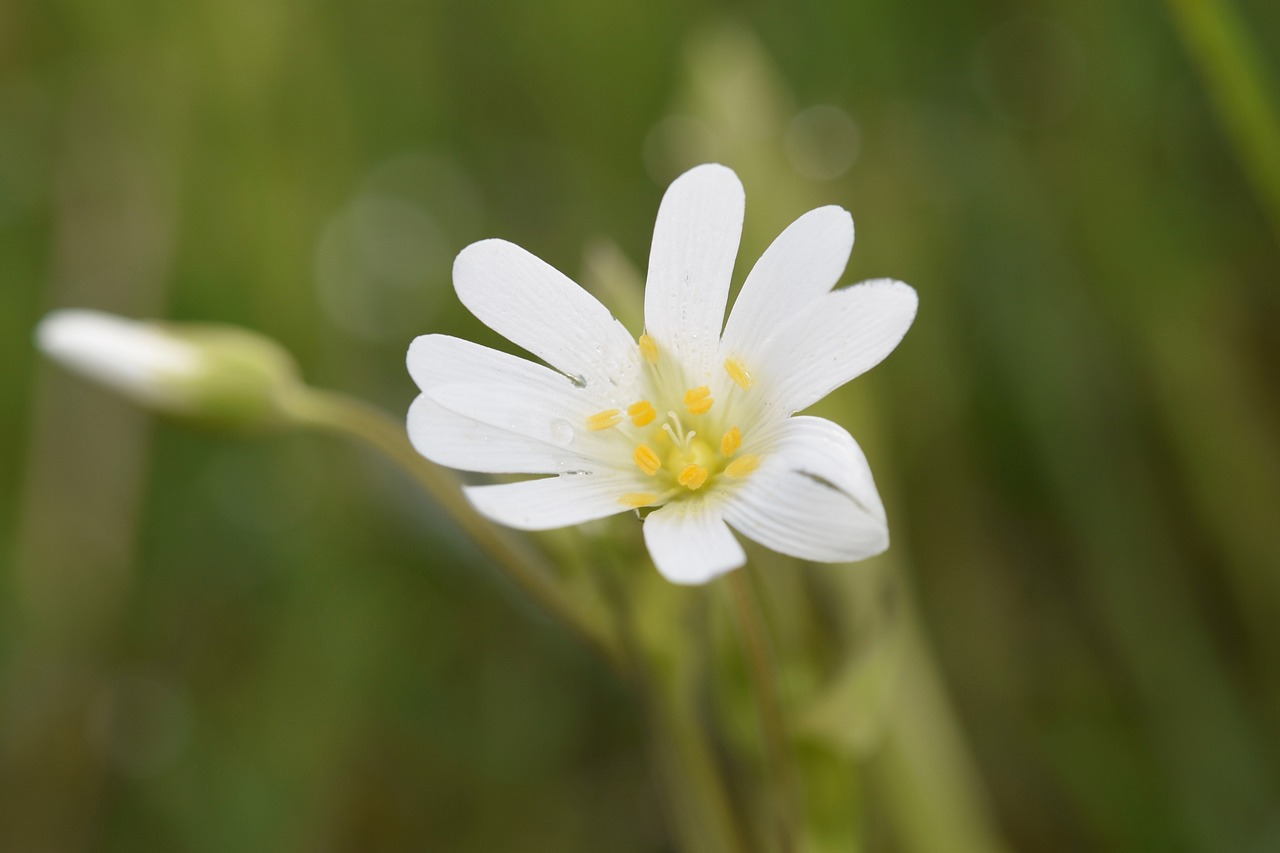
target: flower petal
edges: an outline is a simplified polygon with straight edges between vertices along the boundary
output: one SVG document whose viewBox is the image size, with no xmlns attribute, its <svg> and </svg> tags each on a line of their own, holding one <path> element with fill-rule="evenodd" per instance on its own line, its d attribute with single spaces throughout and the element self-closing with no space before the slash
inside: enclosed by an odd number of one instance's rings
<svg viewBox="0 0 1280 853">
<path fill-rule="evenodd" d="M 624 408 L 634 397 L 616 399 L 595 395 L 577 387 L 563 375 L 533 362 L 467 341 L 443 335 L 428 335 L 415 339 L 407 356 L 410 372 L 427 397 L 452 412 L 487 425 L 570 450 L 593 460 L 609 457 L 610 440 L 617 438 L 608 432 L 592 432 L 584 428 L 589 415 L 607 408 Z"/>
<path fill-rule="evenodd" d="M 735 174 L 724 166 L 712 164 L 696 167 L 677 178 L 665 192 L 657 217 L 649 261 L 645 298 L 646 331 L 662 348 L 671 349 L 689 373 L 690 382 L 709 372 L 714 365 L 734 265 L 741 235 L 744 206 L 743 187 Z"/>
<path fill-rule="evenodd" d="M 464 493 L 480 513 L 501 524 L 523 530 L 545 530 L 575 525 L 628 511 L 628 507 L 619 501 L 620 496 L 637 488 L 635 478 L 603 473 L 599 474 L 565 474 L 555 477 L 505 484 L 465 487 Z"/>
<path fill-rule="evenodd" d="M 878 364 L 897 346 L 915 318 L 918 300 L 914 289 L 902 282 L 880 279 L 835 291 L 813 302 L 779 330 L 767 347 L 757 374 L 769 384 L 765 395 L 770 409 L 784 415 L 803 409 Z"/>
<path fill-rule="evenodd" d="M 552 389 L 562 389 L 567 393 L 579 390 L 563 375 L 535 362 L 469 341 L 441 334 L 419 336 L 411 344 L 407 357 L 407 366 L 412 377 L 421 389 L 426 391 L 436 386 L 461 383 L 518 384 L 534 384 Z"/>
<path fill-rule="evenodd" d="M 480 320 L 500 334 L 590 388 L 608 387 L 612 383 L 637 374 L 641 359 L 634 339 L 603 305 L 562 273 L 514 244 L 492 238 L 467 246 L 456 258 L 453 269 L 455 288 L 460 300 Z"/>
<path fill-rule="evenodd" d="M 597 463 L 567 448 L 545 443 L 454 413 L 424 395 L 418 397 L 411 406 L 408 415 L 408 435 L 415 449 L 428 459 L 443 466 L 476 472 L 546 474 L 590 469 Z"/>
<path fill-rule="evenodd" d="M 722 518 L 719 504 L 708 500 L 686 500 L 668 504 L 650 513 L 644 521 L 643 530 L 646 545 L 659 572 L 671 582 L 684 585 L 702 584 L 745 563 L 745 553 Z"/>
<path fill-rule="evenodd" d="M 749 274 L 732 308 L 722 337 L 721 356 L 737 358 L 750 370 L 767 343 L 789 318 L 834 287 L 845 269 L 854 241 L 854 224 L 849 212 L 837 206 L 827 206 L 810 211 L 795 221 L 770 245 Z"/>
<path fill-rule="evenodd" d="M 845 430 L 827 419 L 794 416 L 783 424 L 777 443 L 760 466 L 724 504 L 725 520 L 743 535 L 775 551 L 816 562 L 843 562 L 863 559 L 885 551 L 889 542 L 884 510 L 865 457 L 857 443 Z"/>
<path fill-rule="evenodd" d="M 452 384 L 432 387 L 425 395 L 451 412 L 490 426 L 550 445 L 565 448 L 592 462 L 589 466 L 576 466 L 582 470 L 597 470 L 609 466 L 611 459 L 617 459 L 620 446 L 619 437 L 609 430 L 593 431 L 587 428 L 588 417 L 595 411 L 583 400 L 571 401 L 571 405 L 561 405 L 556 397 L 533 385 L 487 384 Z M 628 468 L 632 466 L 629 447 L 622 454 L 622 465 Z"/>
</svg>

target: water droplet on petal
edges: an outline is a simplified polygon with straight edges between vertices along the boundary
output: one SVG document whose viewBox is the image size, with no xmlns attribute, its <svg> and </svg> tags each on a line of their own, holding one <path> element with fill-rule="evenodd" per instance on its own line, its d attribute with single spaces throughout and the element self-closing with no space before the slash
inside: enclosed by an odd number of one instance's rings
<svg viewBox="0 0 1280 853">
<path fill-rule="evenodd" d="M 550 427 L 550 436 L 553 442 L 564 447 L 570 445 L 575 437 L 575 431 L 572 425 L 566 420 L 559 418 L 551 420 Z"/>
</svg>

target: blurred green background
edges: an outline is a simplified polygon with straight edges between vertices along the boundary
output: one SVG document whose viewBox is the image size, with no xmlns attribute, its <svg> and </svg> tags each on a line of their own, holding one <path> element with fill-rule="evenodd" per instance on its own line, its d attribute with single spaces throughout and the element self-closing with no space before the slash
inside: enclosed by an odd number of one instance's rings
<svg viewBox="0 0 1280 853">
<path fill-rule="evenodd" d="M 0 849 L 16 851 L 669 850 L 636 703 L 607 670 L 526 604 L 386 461 L 331 438 L 291 435 L 239 440 L 158 422 L 38 359 L 31 330 L 44 311 L 69 304 L 145 316 L 241 323 L 277 338 L 296 354 L 308 379 L 404 412 L 415 392 L 402 363 L 412 336 L 434 330 L 495 342 L 455 301 L 448 278 L 453 255 L 471 240 L 502 235 L 588 282 L 620 252 L 642 267 L 661 190 L 686 165 L 717 158 L 741 172 L 749 201 L 740 277 L 773 235 L 807 208 L 831 202 L 852 210 L 859 234 L 846 281 L 893 275 L 920 290 L 922 311 L 901 349 L 861 383 L 875 391 L 877 429 L 862 432 L 855 399 L 839 393 L 825 410 L 855 427 L 889 506 L 895 565 L 905 572 L 1003 834 L 1013 850 L 1280 851 L 1280 219 L 1267 219 L 1266 151 L 1249 160 L 1194 59 L 1197 27 L 1154 0 L 1123 3 L 707 3 L 216 0 L 11 0 L 0 5 L 0 787 Z M 1280 66 L 1280 5 L 1252 0 L 1235 7 L 1272 93 Z M 864 793 L 870 850 L 901 850 L 872 784 Z"/>
</svg>

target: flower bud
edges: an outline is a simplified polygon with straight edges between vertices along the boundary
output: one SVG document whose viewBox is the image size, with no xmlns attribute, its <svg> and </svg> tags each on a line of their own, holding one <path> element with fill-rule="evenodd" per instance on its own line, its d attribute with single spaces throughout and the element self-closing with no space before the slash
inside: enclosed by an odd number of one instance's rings
<svg viewBox="0 0 1280 853">
<path fill-rule="evenodd" d="M 281 402 L 300 385 L 293 359 L 277 342 L 239 327 L 207 324 L 173 324 L 154 321 L 138 321 L 92 310 L 68 309 L 51 312 L 36 328 L 36 344 L 47 356 L 69 369 L 106 386 L 149 409 L 218 426 L 253 428 L 270 426 L 281 419 Z"/>
</svg>

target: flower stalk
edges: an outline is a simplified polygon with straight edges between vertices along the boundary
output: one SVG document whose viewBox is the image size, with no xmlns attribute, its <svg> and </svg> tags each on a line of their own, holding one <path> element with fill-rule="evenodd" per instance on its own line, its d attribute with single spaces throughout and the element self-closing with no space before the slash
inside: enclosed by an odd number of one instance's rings
<svg viewBox="0 0 1280 853">
<path fill-rule="evenodd" d="M 373 406 L 337 393 L 300 386 L 279 400 L 281 411 L 299 425 L 317 428 L 354 438 L 378 450 L 407 472 L 472 541 L 488 554 L 507 577 L 549 615 L 564 624 L 614 669 L 626 670 L 618 641 L 606 621 L 580 606 L 556 584 L 553 569 L 543 556 L 526 542 L 480 516 L 463 496 L 456 478 L 419 455 L 410 444 L 400 422 Z"/>
<path fill-rule="evenodd" d="M 744 651 L 754 689 L 770 777 L 767 789 L 781 850 L 785 853 L 795 850 L 800 810 L 800 790 L 784 714 L 778 673 L 759 606 L 746 570 L 729 574 L 727 580 L 735 612 L 742 635 Z"/>
</svg>

